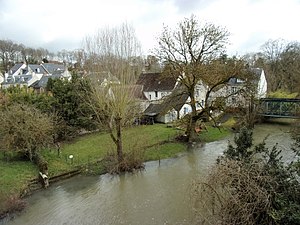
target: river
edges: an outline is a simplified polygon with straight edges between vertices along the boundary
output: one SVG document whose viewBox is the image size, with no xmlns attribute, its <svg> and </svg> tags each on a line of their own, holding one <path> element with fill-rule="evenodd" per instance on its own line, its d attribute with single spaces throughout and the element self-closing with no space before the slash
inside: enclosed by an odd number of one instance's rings
<svg viewBox="0 0 300 225">
<path fill-rule="evenodd" d="M 202 178 L 209 172 L 210 168 L 215 162 L 216 158 L 221 154 L 228 144 L 229 138 L 195 147 L 195 149 L 174 159 L 161 160 L 160 165 L 158 161 L 146 163 L 145 170 L 137 173 L 117 176 L 108 175 L 94 176 L 78 176 L 52 185 L 46 190 L 40 191 L 27 198 L 29 205 L 25 211 L 10 221 L 2 221 L 0 224 L 11 225 L 72 225 L 76 224 L 89 225 L 103 224 L 108 225 L 126 224 L 126 225 L 189 224 L 193 224 L 194 215 L 192 208 L 192 202 L 190 198 L 190 190 L 193 180 Z M 269 136 L 266 142 L 269 147 L 278 142 L 278 147 L 282 149 L 286 161 L 292 160 L 292 155 L 289 150 L 291 142 L 289 131 L 290 127 L 285 124 L 264 124 L 256 126 L 254 133 L 255 142 L 261 142 L 268 134 Z"/>
</svg>

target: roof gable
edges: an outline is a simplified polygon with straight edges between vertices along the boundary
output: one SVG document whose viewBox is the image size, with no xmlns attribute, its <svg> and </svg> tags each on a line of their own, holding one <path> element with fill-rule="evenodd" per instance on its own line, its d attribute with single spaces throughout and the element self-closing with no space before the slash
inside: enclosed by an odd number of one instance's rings
<svg viewBox="0 0 300 225">
<path fill-rule="evenodd" d="M 9 71 L 9 75 L 12 75 L 18 71 L 24 64 L 22 63 L 18 63 L 14 65 Z"/>
<path fill-rule="evenodd" d="M 41 64 L 44 69 L 45 70 L 49 73 L 52 74 L 56 71 L 61 71 L 59 70 L 63 71 L 65 70 L 65 66 L 63 64 L 47 63 L 43 63 Z"/>
</svg>

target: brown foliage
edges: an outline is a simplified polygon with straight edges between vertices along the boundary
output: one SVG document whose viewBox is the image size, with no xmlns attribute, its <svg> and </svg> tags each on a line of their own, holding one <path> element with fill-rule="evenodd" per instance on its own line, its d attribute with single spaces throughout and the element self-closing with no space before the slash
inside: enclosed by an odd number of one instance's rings
<svg viewBox="0 0 300 225">
<path fill-rule="evenodd" d="M 134 172 L 135 170 L 144 169 L 144 163 L 143 165 L 144 159 L 144 151 L 136 150 L 132 150 L 129 152 L 127 152 L 123 154 L 123 158 L 121 162 L 120 160 L 119 162 L 117 154 L 114 152 L 108 152 L 105 158 L 104 159 L 105 170 L 112 174 L 126 172 Z"/>
<path fill-rule="evenodd" d="M 260 220 L 268 221 L 268 218 L 259 218 L 259 217 L 268 215 L 261 213 L 267 211 L 271 203 L 271 185 L 267 185 L 272 182 L 272 178 L 263 174 L 261 165 L 255 163 L 248 167 L 242 166 L 240 161 L 228 160 L 224 163 L 217 165 L 208 178 L 206 182 L 194 182 L 193 187 L 192 197 L 194 200 L 194 207 L 195 211 L 198 216 L 197 221 L 200 224 L 224 224 L 228 225 L 232 224 L 236 225 L 240 224 L 247 225 L 251 225 Z M 271 220 L 268 224 L 272 224 Z M 263 187 L 268 187 L 269 189 Z"/>
<path fill-rule="evenodd" d="M 20 212 L 25 208 L 27 203 L 18 196 L 17 195 L 13 195 L 9 197 L 9 198 L 5 203 L 3 209 L 6 209 L 2 211 L 2 206 L 0 209 L 0 219 L 5 217 L 12 213 Z"/>
</svg>

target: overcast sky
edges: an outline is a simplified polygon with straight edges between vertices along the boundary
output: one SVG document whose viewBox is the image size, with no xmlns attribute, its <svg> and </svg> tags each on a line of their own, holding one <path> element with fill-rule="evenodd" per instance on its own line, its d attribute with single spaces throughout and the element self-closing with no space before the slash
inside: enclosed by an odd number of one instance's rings
<svg viewBox="0 0 300 225">
<path fill-rule="evenodd" d="M 157 38 L 162 30 L 163 24 L 173 27 L 185 17 L 195 14 L 200 21 L 209 22 L 225 27 L 231 34 L 228 49 L 229 54 L 236 54 L 241 55 L 252 52 L 258 52 L 261 45 L 270 39 L 284 39 L 288 41 L 300 41 L 300 31 L 299 27 L 300 17 L 300 0 L 53 0 L 49 1 L 41 0 L 0 0 L 0 39 L 9 39 L 29 47 L 42 47 L 54 52 L 64 49 L 73 50 L 81 47 L 81 42 L 84 36 L 93 34 L 96 30 L 107 25 L 114 26 L 126 22 L 133 26 L 146 54 L 157 42 Z"/>
</svg>

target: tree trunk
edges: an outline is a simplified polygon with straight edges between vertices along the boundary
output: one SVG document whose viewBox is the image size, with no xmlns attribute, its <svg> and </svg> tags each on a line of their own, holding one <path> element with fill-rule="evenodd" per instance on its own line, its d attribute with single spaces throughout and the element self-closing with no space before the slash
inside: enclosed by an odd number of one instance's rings
<svg viewBox="0 0 300 225">
<path fill-rule="evenodd" d="M 196 103 L 193 90 L 190 94 L 191 101 L 191 105 L 192 111 L 188 126 L 187 127 L 187 133 L 186 131 L 188 142 L 194 141 L 196 138 L 196 134 L 195 130 L 197 119 Z"/>
<path fill-rule="evenodd" d="M 122 140 L 121 123 L 121 118 L 117 118 L 115 119 L 116 121 L 117 137 L 116 141 L 117 149 L 117 154 L 119 163 L 123 161 L 123 149 Z"/>
</svg>

